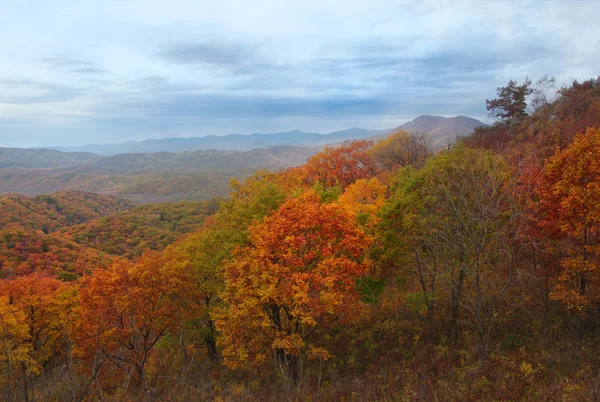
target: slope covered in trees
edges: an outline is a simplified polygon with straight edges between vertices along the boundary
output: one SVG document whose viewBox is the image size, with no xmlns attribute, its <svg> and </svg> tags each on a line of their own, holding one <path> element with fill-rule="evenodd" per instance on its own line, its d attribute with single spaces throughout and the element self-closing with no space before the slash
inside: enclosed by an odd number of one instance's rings
<svg viewBox="0 0 600 402">
<path fill-rule="evenodd" d="M 116 256 L 130 258 L 140 256 L 144 250 L 160 250 L 177 240 L 181 234 L 191 232 L 200 227 L 207 216 L 212 215 L 218 208 L 219 200 L 201 202 L 182 201 L 177 203 L 146 204 L 133 208 L 129 211 L 94 220 L 87 223 L 67 227 L 57 232 L 55 236 Z"/>
<path fill-rule="evenodd" d="M 599 256 L 600 126 L 586 126 L 597 101 L 595 81 L 561 89 L 557 98 L 529 112 L 521 103 L 517 82 L 498 94 L 506 102 L 489 102 L 491 109 L 512 105 L 498 123 L 441 152 L 433 153 L 422 138 L 399 132 L 382 142 L 358 141 L 323 150 L 301 166 L 278 172 L 257 171 L 243 182 L 233 181 L 229 198 L 197 230 L 160 250 L 143 250 L 133 243 L 117 250 L 132 258 L 117 258 L 105 266 L 98 265 L 70 283 L 55 279 L 56 273 L 17 272 L 1 282 L 0 380 L 4 399 L 111 400 L 470 400 L 598 400 L 600 303 Z M 139 215 L 157 233 L 178 224 L 181 231 L 194 229 L 184 218 L 195 213 L 208 214 L 213 205 L 193 209 L 190 204 L 179 204 L 171 217 L 159 214 L 165 206 L 149 206 L 54 232 L 72 243 L 93 244 L 95 230 L 108 240 L 114 221 L 125 227 Z M 553 110 L 543 130 L 535 131 L 549 107 Z M 138 235 L 129 231 L 118 243 Z"/>
<path fill-rule="evenodd" d="M 149 204 L 136 207 L 128 201 L 111 196 L 71 191 L 66 191 L 29 198 L 18 195 L 8 195 L 0 198 L 2 209 L 0 228 L 0 277 L 12 277 L 37 272 L 67 280 L 72 280 L 99 267 L 104 267 L 117 257 L 131 258 L 139 256 L 146 250 L 161 250 L 184 233 L 188 233 L 202 226 L 206 218 L 218 209 L 219 200 L 200 202 L 186 201 L 177 203 Z"/>
<path fill-rule="evenodd" d="M 0 227 L 5 228 L 15 224 L 23 227 L 42 230 L 47 233 L 57 230 L 63 227 L 86 222 L 90 220 L 123 211 L 133 207 L 132 203 L 113 196 L 75 191 L 63 191 L 30 198 L 16 194 L 0 195 Z"/>
</svg>

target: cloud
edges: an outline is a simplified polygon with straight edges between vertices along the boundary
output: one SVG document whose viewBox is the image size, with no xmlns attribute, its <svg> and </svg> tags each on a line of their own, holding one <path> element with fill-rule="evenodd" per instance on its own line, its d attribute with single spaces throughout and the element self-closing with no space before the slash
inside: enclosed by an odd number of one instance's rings
<svg viewBox="0 0 600 402">
<path fill-rule="evenodd" d="M 191 12 L 182 7 L 149 2 L 142 8 L 109 2 L 102 7 L 90 7 L 85 1 L 72 4 L 73 12 L 47 19 L 49 7 L 20 3 L 0 16 L 6 36 L 21 40 L 0 42 L 0 49 L 7 57 L 0 67 L 0 144 L 28 133 L 46 143 L 92 142 L 85 136 L 120 140 L 171 135 L 298 129 L 317 131 L 341 129 L 351 126 L 388 127 L 423 114 L 486 116 L 485 99 L 495 96 L 495 89 L 512 79 L 537 78 L 546 74 L 556 77 L 559 85 L 573 78 L 583 80 L 597 74 L 600 57 L 599 27 L 594 17 L 600 10 L 600 2 L 579 2 L 576 7 L 557 2 L 538 3 L 525 1 L 516 6 L 500 2 L 377 2 L 323 3 L 263 2 L 236 3 L 232 14 L 230 4 L 211 3 L 194 5 L 205 12 Z M 23 30 L 24 18 L 39 30 Z M 45 140 L 47 132 L 57 137 L 51 141 Z"/>
<path fill-rule="evenodd" d="M 46 57 L 39 60 L 42 63 L 52 68 L 59 69 L 86 68 L 92 66 L 92 63 L 78 58 L 72 55 L 62 54 L 57 54 L 50 57 Z"/>
<path fill-rule="evenodd" d="M 231 43 L 221 42 L 219 43 L 174 43 L 166 45 L 157 53 L 159 57 L 172 63 L 190 65 L 205 64 L 217 66 L 234 66 L 245 63 L 250 58 L 255 57 L 255 50 L 249 46 L 238 43 Z"/>
<path fill-rule="evenodd" d="M 72 69 L 68 71 L 70 72 L 82 74 L 106 74 L 107 72 L 106 70 L 90 67 L 85 67 L 87 68 L 82 68 Z"/>
<path fill-rule="evenodd" d="M 84 89 L 76 87 L 37 81 L 26 78 L 0 78 L 0 103 L 11 104 L 19 104 L 23 105 L 41 103 L 58 102 L 72 99 L 86 91 Z"/>
</svg>

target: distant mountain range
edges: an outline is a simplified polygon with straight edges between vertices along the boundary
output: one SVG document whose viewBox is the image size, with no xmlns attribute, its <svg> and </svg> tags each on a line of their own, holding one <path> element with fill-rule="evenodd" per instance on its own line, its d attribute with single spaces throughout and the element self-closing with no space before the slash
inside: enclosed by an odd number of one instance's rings
<svg viewBox="0 0 600 402">
<path fill-rule="evenodd" d="M 168 152 L 177 153 L 186 151 L 203 150 L 228 150 L 247 151 L 259 148 L 268 148 L 278 146 L 320 147 L 329 144 L 334 144 L 349 140 L 383 137 L 398 129 L 413 133 L 422 133 L 430 136 L 434 145 L 443 145 L 457 136 L 470 134 L 475 128 L 485 124 L 477 120 L 463 116 L 447 118 L 436 116 L 421 116 L 394 129 L 374 130 L 359 128 L 353 128 L 326 134 L 308 133 L 297 130 L 287 132 L 266 134 L 232 134 L 221 136 L 153 139 L 140 141 L 130 141 L 113 144 L 97 144 L 69 147 L 51 147 L 51 149 L 67 152 L 90 153 L 105 155 L 114 155 L 128 153 L 145 153 Z"/>
<path fill-rule="evenodd" d="M 0 168 L 12 168 L 16 167 L 29 168 L 54 168 L 71 167 L 76 166 L 97 160 L 102 159 L 102 156 L 96 155 L 91 153 L 79 152 L 63 152 L 52 149 L 34 149 L 12 148 L 0 148 Z"/>
<path fill-rule="evenodd" d="M 50 147 L 53 149 L 68 152 L 89 152 L 104 155 L 113 155 L 125 153 L 144 153 L 171 152 L 175 153 L 187 151 L 212 149 L 217 150 L 228 150 L 247 151 L 259 148 L 268 148 L 276 146 L 288 146 L 286 145 L 316 147 L 344 141 L 371 137 L 383 133 L 389 130 L 371 130 L 359 128 L 353 128 L 346 130 L 333 132 L 328 134 L 308 133 L 297 130 L 287 132 L 266 134 L 232 134 L 221 136 L 212 135 L 203 137 L 153 139 L 138 141 L 131 141 L 113 144 L 100 144 L 69 147 Z"/>
<path fill-rule="evenodd" d="M 33 195 L 66 189 L 72 189 L 117 195 L 136 202 L 154 202 L 186 200 L 203 200 L 227 195 L 229 180 L 234 177 L 242 179 L 256 169 L 265 168 L 274 169 L 300 165 L 328 144 L 339 144 L 346 140 L 367 138 L 375 141 L 399 130 L 427 135 L 436 148 L 441 148 L 461 135 L 468 135 L 474 128 L 484 124 L 477 120 L 462 116 L 447 118 L 432 116 L 422 116 L 391 130 L 370 130 L 356 128 L 327 134 L 305 133 L 298 130 L 285 133 L 267 134 L 213 136 L 197 138 L 178 138 L 73 147 L 63 147 L 58 149 L 36 149 L 0 148 L 0 193 L 17 192 Z"/>
</svg>

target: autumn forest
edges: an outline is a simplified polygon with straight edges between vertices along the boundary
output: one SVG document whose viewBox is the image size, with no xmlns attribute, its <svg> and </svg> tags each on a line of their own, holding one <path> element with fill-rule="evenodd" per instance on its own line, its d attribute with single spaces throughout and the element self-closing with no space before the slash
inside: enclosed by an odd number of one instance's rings
<svg viewBox="0 0 600 402">
<path fill-rule="evenodd" d="M 486 105 L 496 123 L 482 127 L 440 149 L 425 136 L 398 131 L 378 141 L 358 140 L 324 148 L 300 166 L 276 170 L 258 170 L 243 180 L 232 180 L 228 198 L 137 205 L 115 196 L 67 190 L 33 197 L 17 194 L 0 195 L 0 399 L 8 401 L 228 401 L 232 400 L 365 401 L 577 401 L 600 400 L 600 77 L 558 88 L 548 76 L 537 81 L 509 82 Z"/>
</svg>

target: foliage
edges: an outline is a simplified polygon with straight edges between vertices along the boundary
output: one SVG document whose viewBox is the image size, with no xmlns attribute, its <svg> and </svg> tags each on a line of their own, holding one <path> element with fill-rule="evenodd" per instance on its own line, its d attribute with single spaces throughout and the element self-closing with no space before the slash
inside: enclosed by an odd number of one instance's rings
<svg viewBox="0 0 600 402">
<path fill-rule="evenodd" d="M 217 326 L 223 335 L 219 341 L 222 346 L 226 364 L 232 367 L 239 367 L 244 364 L 262 364 L 274 349 L 281 357 L 280 363 L 288 365 L 295 377 L 295 363 L 297 358 L 307 353 L 309 357 L 327 359 L 330 354 L 315 342 L 308 342 L 309 334 L 332 321 L 349 320 L 358 300 L 355 279 L 366 273 L 367 267 L 364 257 L 364 252 L 370 241 L 363 231 L 354 225 L 352 217 L 334 204 L 323 204 L 315 191 L 309 191 L 297 198 L 291 199 L 261 223 L 251 227 L 251 246 L 237 251 L 235 258 L 226 268 L 226 283 L 223 296 L 228 305 L 217 317 Z"/>
<path fill-rule="evenodd" d="M 141 205 L 124 212 L 88 222 L 84 224 L 67 227 L 59 231 L 56 236 L 66 239 L 86 247 L 95 249 L 108 254 L 129 258 L 139 257 L 146 250 L 161 250 L 178 239 L 182 234 L 189 233 L 201 227 L 208 216 L 214 214 L 219 205 L 219 200 L 211 200 L 202 202 L 183 201 L 175 203 L 166 203 Z"/>
<path fill-rule="evenodd" d="M 370 147 L 373 145 L 372 141 L 363 140 L 358 141 L 346 141 L 343 145 L 336 147 L 327 147 L 322 151 L 308 159 L 304 165 L 296 170 L 301 179 L 305 184 L 312 185 L 316 182 L 320 182 L 326 187 L 330 187 L 339 186 L 343 189 L 358 179 L 362 179 L 374 176 L 377 172 L 377 167 L 369 151 Z"/>
<path fill-rule="evenodd" d="M 381 166 L 381 169 L 391 171 L 399 167 L 408 166 L 419 168 L 423 166 L 426 160 L 432 153 L 429 141 L 426 137 L 414 134 L 409 134 L 403 131 L 398 131 L 380 140 L 371 148 L 371 153 L 377 164 Z"/>
<path fill-rule="evenodd" d="M 565 149 L 556 153 L 546 164 L 543 183 L 539 191 L 540 201 L 540 212 L 544 215 L 540 223 L 552 232 L 556 230 L 570 241 L 566 256 L 562 260 L 563 272 L 559 279 L 559 284 L 553 294 L 555 298 L 565 302 L 569 307 L 580 311 L 586 306 L 595 305 L 599 302 L 597 284 L 600 267 L 600 241 L 598 237 L 600 226 L 600 128 L 589 128 L 586 132 L 576 135 L 574 141 Z"/>
<path fill-rule="evenodd" d="M 490 116 L 505 122 L 520 122 L 527 114 L 526 110 L 527 106 L 526 99 L 533 91 L 531 88 L 531 81 L 527 77 L 523 84 L 519 85 L 511 79 L 505 87 L 498 87 L 497 92 L 498 98 L 491 100 L 486 100 L 486 108 L 490 112 Z"/>
<path fill-rule="evenodd" d="M 483 128 L 463 142 L 431 156 L 422 139 L 397 132 L 379 143 L 356 142 L 326 149 L 304 166 L 280 172 L 257 171 L 242 182 L 233 180 L 228 200 L 131 206 L 121 200 L 78 193 L 29 198 L 11 195 L 3 197 L 0 236 L 0 399 L 7 400 L 318 400 L 566 400 L 597 400 L 600 361 L 598 276 L 600 173 L 600 93 L 597 79 L 561 88 L 554 100 L 546 94 L 553 82 L 547 78 L 538 84 L 529 115 Z M 141 191 L 158 191 L 169 182 L 176 188 L 182 175 L 161 175 L 157 183 L 132 177 L 120 178 Z M 61 180 L 73 180 L 65 170 Z"/>
</svg>

